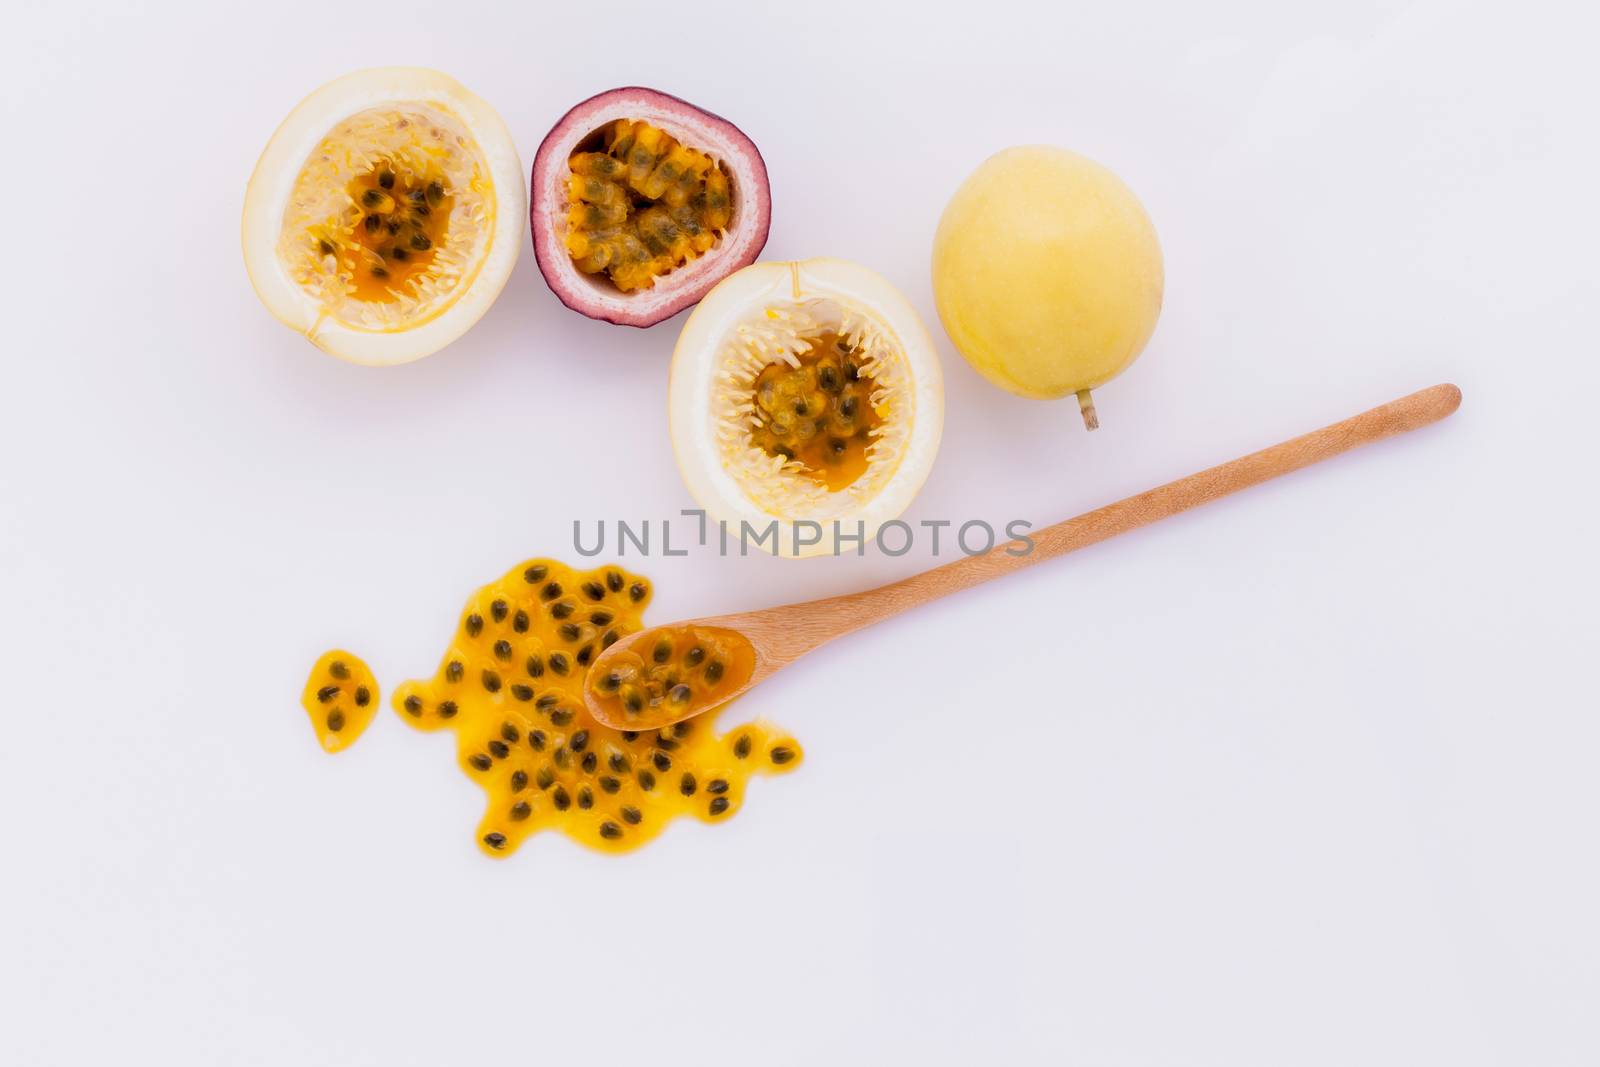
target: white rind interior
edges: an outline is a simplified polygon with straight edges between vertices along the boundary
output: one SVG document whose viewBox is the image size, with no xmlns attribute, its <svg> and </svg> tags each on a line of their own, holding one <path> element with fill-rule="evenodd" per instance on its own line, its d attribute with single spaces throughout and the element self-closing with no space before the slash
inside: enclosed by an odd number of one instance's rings
<svg viewBox="0 0 1600 1067">
<path fill-rule="evenodd" d="M 457 338 L 479 319 L 502 290 L 518 254 L 526 204 L 522 166 L 509 130 L 491 107 L 447 75 L 428 69 L 395 67 L 358 71 L 324 85 L 299 104 L 276 131 L 259 160 L 248 187 L 242 223 L 242 242 L 247 271 L 261 300 L 276 317 L 327 352 L 357 363 L 380 365 L 404 363 L 431 354 Z M 423 324 L 389 331 L 358 329 L 327 316 L 322 302 L 292 279 L 277 255 L 280 226 L 294 184 L 307 158 L 339 122 L 360 111 L 412 101 L 455 114 L 475 138 L 493 184 L 495 217 L 476 277 L 464 281 L 454 301 Z"/>
</svg>

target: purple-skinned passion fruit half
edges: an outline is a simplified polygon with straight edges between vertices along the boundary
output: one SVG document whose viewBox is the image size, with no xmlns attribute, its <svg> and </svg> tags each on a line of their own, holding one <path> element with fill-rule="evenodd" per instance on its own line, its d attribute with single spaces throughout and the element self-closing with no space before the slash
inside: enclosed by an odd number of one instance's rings
<svg viewBox="0 0 1600 1067">
<path fill-rule="evenodd" d="M 566 306 L 592 318 L 635 327 L 649 327 L 698 302 L 720 280 L 755 261 L 767 240 L 771 208 L 767 170 L 756 145 L 731 122 L 668 94 L 639 86 L 604 91 L 572 108 L 544 138 L 533 163 L 530 218 L 535 255 L 546 284 Z"/>
</svg>

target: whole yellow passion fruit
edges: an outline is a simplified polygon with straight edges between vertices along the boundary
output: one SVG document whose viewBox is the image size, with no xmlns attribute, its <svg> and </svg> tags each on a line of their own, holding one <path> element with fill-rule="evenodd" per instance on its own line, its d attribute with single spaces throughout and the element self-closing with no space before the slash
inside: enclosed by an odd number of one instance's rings
<svg viewBox="0 0 1600 1067">
<path fill-rule="evenodd" d="M 988 159 L 959 186 L 940 220 L 933 248 L 933 284 L 938 313 L 955 346 L 975 369 L 1001 387 L 1028 398 L 1055 399 L 1076 393 L 1089 430 L 1099 425 L 1090 392 L 1116 376 L 1140 354 L 1155 328 L 1163 297 L 1163 261 L 1155 229 L 1135 194 L 1110 170 L 1071 151 L 1047 145 L 1010 148 Z"/>
</svg>

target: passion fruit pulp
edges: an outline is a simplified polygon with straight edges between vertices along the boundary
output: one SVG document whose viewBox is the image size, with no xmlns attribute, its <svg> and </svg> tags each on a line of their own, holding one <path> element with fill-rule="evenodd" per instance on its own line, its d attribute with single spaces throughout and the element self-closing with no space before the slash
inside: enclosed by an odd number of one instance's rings
<svg viewBox="0 0 1600 1067">
<path fill-rule="evenodd" d="M 518 254 L 516 232 L 524 202 L 521 168 L 509 131 L 490 107 L 448 76 L 419 68 L 383 68 L 346 75 L 312 93 L 285 120 L 262 153 L 247 192 L 242 228 L 245 263 L 259 296 L 273 314 L 329 353 L 360 363 L 395 364 L 426 356 L 452 341 L 476 322 L 502 289 Z"/>
<path fill-rule="evenodd" d="M 600 712 L 596 720 L 628 730 L 659 729 L 696 715 L 734 696 L 750 681 L 758 658 L 753 643 L 740 632 L 723 628 L 681 625 L 656 628 L 641 635 L 631 646 L 612 655 L 604 668 L 597 666 L 588 677 L 587 688 Z"/>
<path fill-rule="evenodd" d="M 708 823 L 725 822 L 739 809 L 751 776 L 790 772 L 802 762 L 803 750 L 790 735 L 760 720 L 717 733 L 713 710 L 700 720 L 651 728 L 641 723 L 658 712 L 650 705 L 638 728 L 614 729 L 590 715 L 584 699 L 592 664 L 599 652 L 639 629 L 653 589 L 647 579 L 612 566 L 580 572 L 550 558 L 526 560 L 472 595 L 434 675 L 401 683 L 392 700 L 402 719 L 419 730 L 452 732 L 461 769 L 486 791 L 487 805 L 476 836 L 485 854 L 505 857 L 540 830 L 557 830 L 590 847 L 615 854 L 651 841 L 671 820 L 687 815 Z M 681 684 L 697 693 L 725 693 L 733 687 L 742 662 L 712 633 L 698 631 L 671 646 L 655 674 L 617 683 L 616 689 L 660 699 Z M 671 676 L 674 684 L 664 689 L 657 680 Z"/>
<path fill-rule="evenodd" d="M 872 401 L 873 380 L 866 371 L 866 352 L 848 336 L 828 333 L 806 340 L 809 347 L 793 354 L 793 359 L 770 362 L 755 378 L 751 440 L 767 454 L 795 462 L 798 470 L 836 492 L 848 486 L 868 470 L 868 451 L 882 419 Z"/>
<path fill-rule="evenodd" d="M 370 669 L 360 658 L 342 650 L 333 650 L 320 657 L 309 676 L 302 694 L 302 705 L 309 715 L 320 744 L 328 753 L 336 753 L 354 744 L 370 723 L 378 705 L 379 687 Z"/>
<path fill-rule="evenodd" d="M 813 556 L 833 549 L 834 522 L 841 537 L 872 539 L 882 524 L 899 516 L 920 489 L 936 456 L 943 423 L 942 373 L 933 341 L 914 310 L 888 281 L 866 267 L 832 258 L 799 262 L 755 264 L 725 279 L 700 303 L 685 325 L 674 352 L 669 391 L 670 424 L 676 458 L 689 490 L 713 518 L 725 522 L 732 537 L 762 538 L 775 523 L 778 543 L 761 546 L 782 556 Z M 826 535 L 819 540 L 800 536 L 800 524 L 812 524 Z"/>
<path fill-rule="evenodd" d="M 589 275 L 603 271 L 624 294 L 649 287 L 660 277 L 709 251 L 731 219 L 730 184 L 726 170 L 706 155 L 676 142 L 650 124 L 622 119 L 605 132 L 604 151 L 575 152 L 570 161 L 568 228 L 565 243 L 578 269 Z"/>
<path fill-rule="evenodd" d="M 646 328 L 695 303 L 723 278 L 754 261 L 766 242 L 770 221 L 770 198 L 765 163 L 752 141 L 731 122 L 652 88 L 628 87 L 599 94 L 571 109 L 547 135 L 534 158 L 530 220 L 536 257 L 546 283 L 565 305 L 591 318 Z"/>
</svg>

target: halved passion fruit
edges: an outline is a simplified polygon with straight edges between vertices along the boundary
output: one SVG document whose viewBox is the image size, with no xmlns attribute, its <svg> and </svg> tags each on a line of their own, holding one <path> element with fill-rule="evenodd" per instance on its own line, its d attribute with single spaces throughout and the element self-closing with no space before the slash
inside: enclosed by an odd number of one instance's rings
<svg viewBox="0 0 1600 1067">
<path fill-rule="evenodd" d="M 242 224 L 245 264 L 259 296 L 272 314 L 333 355 L 365 364 L 398 364 L 433 353 L 470 328 L 494 300 L 509 276 L 520 246 L 518 231 L 525 203 L 521 166 L 510 133 L 494 110 L 452 78 L 418 67 L 356 71 L 311 93 L 285 120 L 261 154 L 247 192 Z"/>
<path fill-rule="evenodd" d="M 697 302 L 720 280 L 754 261 L 766 242 L 770 221 L 770 197 L 765 163 L 752 141 L 730 122 L 667 94 L 632 86 L 602 93 L 572 108 L 547 135 L 534 158 L 530 220 L 536 257 L 548 286 L 565 305 L 592 318 L 639 327 L 650 326 Z"/>
<path fill-rule="evenodd" d="M 942 372 L 933 341 L 912 307 L 885 278 L 860 265 L 833 258 L 789 263 L 762 263 L 743 269 L 717 285 L 692 313 L 677 342 L 670 374 L 670 424 L 676 458 L 689 489 L 711 517 L 727 522 L 730 536 L 783 556 L 809 556 L 835 550 L 835 536 L 871 538 L 908 506 L 931 469 L 943 428 Z M 776 546 L 765 537 L 776 522 Z"/>
</svg>

